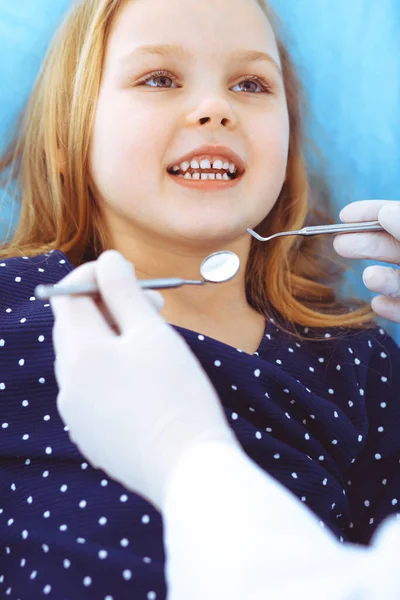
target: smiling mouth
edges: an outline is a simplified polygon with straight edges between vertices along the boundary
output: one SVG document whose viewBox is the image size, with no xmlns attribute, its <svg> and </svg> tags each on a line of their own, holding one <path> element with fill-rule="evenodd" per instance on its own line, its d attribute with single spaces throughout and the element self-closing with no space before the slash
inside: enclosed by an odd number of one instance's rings
<svg viewBox="0 0 400 600">
<path fill-rule="evenodd" d="M 190 168 L 184 173 L 179 170 L 174 170 L 172 167 L 166 170 L 172 176 L 190 181 L 190 180 L 195 181 L 231 181 L 238 178 L 242 175 L 237 171 L 233 173 L 227 171 L 223 171 L 216 169 L 194 169 Z"/>
</svg>

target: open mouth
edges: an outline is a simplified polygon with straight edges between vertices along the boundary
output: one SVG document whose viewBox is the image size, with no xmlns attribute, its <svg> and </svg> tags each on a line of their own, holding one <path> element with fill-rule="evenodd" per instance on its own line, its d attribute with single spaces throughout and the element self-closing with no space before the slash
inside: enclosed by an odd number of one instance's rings
<svg viewBox="0 0 400 600">
<path fill-rule="evenodd" d="M 173 176 L 184 179 L 188 180 L 201 181 L 199 180 L 206 181 L 218 180 L 221 181 L 231 181 L 241 176 L 238 171 L 232 173 L 224 171 L 224 172 L 219 171 L 215 170 L 200 170 L 190 169 L 184 173 L 180 171 L 175 171 L 171 168 L 172 169 L 168 169 L 168 173 Z"/>
</svg>

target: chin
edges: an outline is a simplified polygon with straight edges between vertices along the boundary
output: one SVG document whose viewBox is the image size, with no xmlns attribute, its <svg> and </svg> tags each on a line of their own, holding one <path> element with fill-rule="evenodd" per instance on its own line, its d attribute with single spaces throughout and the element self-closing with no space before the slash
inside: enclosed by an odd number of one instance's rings
<svg viewBox="0 0 400 600">
<path fill-rule="evenodd" d="M 180 231 L 180 237 L 188 244 L 192 246 L 195 245 L 207 247 L 213 247 L 220 249 L 225 245 L 231 244 L 240 237 L 245 234 L 248 235 L 245 227 L 241 228 L 238 232 L 237 228 L 228 229 L 226 226 L 224 228 L 212 226 L 200 228 L 198 227 L 193 227 Z"/>
</svg>

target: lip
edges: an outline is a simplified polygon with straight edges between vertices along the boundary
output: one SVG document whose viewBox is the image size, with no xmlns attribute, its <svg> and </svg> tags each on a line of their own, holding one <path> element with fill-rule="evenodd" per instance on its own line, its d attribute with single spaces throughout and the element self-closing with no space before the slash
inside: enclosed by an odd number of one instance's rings
<svg viewBox="0 0 400 600">
<path fill-rule="evenodd" d="M 201 155 L 213 155 L 225 157 L 237 167 L 239 176 L 243 175 L 245 168 L 245 164 L 242 158 L 230 148 L 220 145 L 203 145 L 191 151 L 185 155 L 177 159 L 169 165 L 167 166 L 167 170 L 186 161 L 190 162 L 193 157 L 201 157 Z"/>
</svg>

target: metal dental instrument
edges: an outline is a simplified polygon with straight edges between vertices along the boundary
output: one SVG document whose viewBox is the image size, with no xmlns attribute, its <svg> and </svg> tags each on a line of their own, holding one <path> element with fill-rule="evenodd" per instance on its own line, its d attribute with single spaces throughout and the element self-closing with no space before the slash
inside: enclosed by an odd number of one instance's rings
<svg viewBox="0 0 400 600">
<path fill-rule="evenodd" d="M 209 255 L 202 262 L 200 268 L 200 273 L 204 280 L 187 280 L 179 278 L 166 278 L 143 280 L 137 280 L 141 289 L 159 289 L 176 288 L 186 285 L 203 285 L 208 282 L 213 283 L 222 283 L 230 280 L 236 275 L 240 267 L 240 259 L 235 253 L 228 251 L 221 251 Z M 98 285 L 94 283 L 58 286 L 58 284 L 52 285 L 37 285 L 34 292 L 36 299 L 45 300 L 53 296 L 68 295 L 86 295 L 95 296 L 99 294 Z"/>
<path fill-rule="evenodd" d="M 262 242 L 269 241 L 277 237 L 284 236 L 300 235 L 305 236 L 311 236 L 323 234 L 355 233 L 359 232 L 386 231 L 380 224 L 379 221 L 372 221 L 368 222 L 348 223 L 305 227 L 299 230 L 290 231 L 278 233 L 265 238 L 262 237 L 251 229 L 246 229 L 253 237 Z"/>
<path fill-rule="evenodd" d="M 141 289 L 161 289 L 176 288 L 186 285 L 203 285 L 208 282 L 215 283 L 222 283 L 231 279 L 236 275 L 240 267 L 240 258 L 231 251 L 221 251 L 212 254 L 205 258 L 201 264 L 200 270 L 203 280 L 186 280 L 179 278 L 166 278 L 143 280 L 137 280 Z M 264 238 L 251 229 L 246 229 L 253 237 L 262 242 L 269 241 L 277 237 L 297 235 L 308 236 L 327 234 L 354 233 L 361 232 L 386 231 L 377 220 L 369 222 L 347 223 L 305 227 L 299 230 L 283 232 Z M 52 285 L 40 285 L 35 288 L 34 294 L 37 299 L 45 300 L 57 295 L 88 295 L 95 296 L 100 294 L 96 283 L 64 286 Z"/>
</svg>

